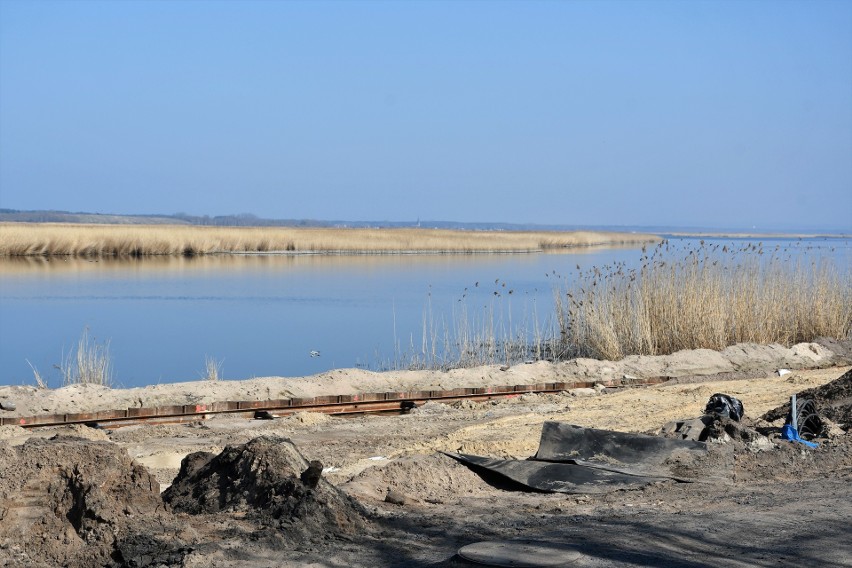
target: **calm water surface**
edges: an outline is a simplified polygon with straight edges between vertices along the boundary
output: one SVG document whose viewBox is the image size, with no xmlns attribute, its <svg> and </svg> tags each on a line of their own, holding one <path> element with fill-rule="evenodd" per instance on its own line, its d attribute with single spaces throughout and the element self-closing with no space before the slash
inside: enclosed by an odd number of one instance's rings
<svg viewBox="0 0 852 568">
<path fill-rule="evenodd" d="M 636 267 L 642 254 L 639 249 L 590 249 L 568 254 L 441 256 L 437 255 L 340 257 L 330 256 L 233 256 L 112 261 L 17 259 L 0 261 L 0 384 L 33 384 L 28 359 L 53 386 L 61 386 L 57 366 L 87 328 L 92 339 L 108 343 L 117 387 L 201 379 L 206 355 L 222 362 L 221 376 L 228 379 L 268 376 L 303 376 L 341 367 L 381 368 L 393 359 L 397 348 L 420 347 L 424 320 L 451 325 L 464 306 L 471 318 L 491 311 L 516 324 L 534 319 L 546 327 L 553 307 L 553 287 L 580 269 L 620 262 Z M 852 257 L 850 241 L 840 239 L 793 241 L 763 239 L 764 245 L 790 247 L 810 259 L 828 255 L 847 268 Z M 697 246 L 697 240 L 671 240 L 675 246 Z"/>
</svg>

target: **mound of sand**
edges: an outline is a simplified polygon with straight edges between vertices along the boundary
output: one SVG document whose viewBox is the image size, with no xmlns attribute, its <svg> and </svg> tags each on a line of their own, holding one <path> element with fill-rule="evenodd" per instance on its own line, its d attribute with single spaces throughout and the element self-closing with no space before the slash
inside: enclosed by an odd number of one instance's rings
<svg viewBox="0 0 852 568">
<path fill-rule="evenodd" d="M 487 486 L 483 484 L 480 477 L 468 467 L 445 455 L 436 453 L 429 455 L 415 455 L 394 460 L 382 466 L 368 468 L 356 475 L 344 485 L 345 490 L 350 494 L 367 501 L 385 501 L 389 493 L 402 497 L 404 502 L 413 502 L 438 504 L 455 499 L 460 495 L 469 496 L 479 496 L 488 495 Z"/>
<path fill-rule="evenodd" d="M 163 494 L 163 498 L 175 512 L 182 512 L 194 515 L 224 512 L 242 512 L 266 526 L 273 526 L 287 532 L 290 537 L 308 537 L 330 533 L 352 534 L 364 526 L 360 506 L 321 477 L 322 464 L 317 461 L 309 463 L 289 439 L 262 435 L 245 444 L 227 446 L 219 455 L 203 452 L 196 452 L 187 456 L 182 462 L 180 471 L 173 483 Z"/>
</svg>

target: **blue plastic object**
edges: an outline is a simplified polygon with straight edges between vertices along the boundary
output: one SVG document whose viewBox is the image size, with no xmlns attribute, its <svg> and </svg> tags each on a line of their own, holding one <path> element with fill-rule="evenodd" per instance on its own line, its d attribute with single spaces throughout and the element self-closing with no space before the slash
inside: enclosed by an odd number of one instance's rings
<svg viewBox="0 0 852 568">
<path fill-rule="evenodd" d="M 783 439 L 791 441 L 800 443 L 812 448 L 817 448 L 820 446 L 816 443 L 812 442 L 801 439 L 797 430 L 793 428 L 791 424 L 786 424 L 782 429 L 781 434 Z"/>
</svg>

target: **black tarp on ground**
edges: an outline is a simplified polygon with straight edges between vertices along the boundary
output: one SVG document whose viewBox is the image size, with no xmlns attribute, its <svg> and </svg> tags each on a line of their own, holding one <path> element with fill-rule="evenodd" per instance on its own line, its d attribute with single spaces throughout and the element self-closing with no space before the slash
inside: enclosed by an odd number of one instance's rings
<svg viewBox="0 0 852 568">
<path fill-rule="evenodd" d="M 670 439 L 656 436 L 580 427 L 565 423 L 549 421 L 543 424 L 538 452 L 532 459 L 539 461 L 564 462 L 633 475 L 640 475 L 678 478 L 665 463 L 678 454 L 697 452 L 703 454 L 708 450 L 704 442 Z"/>
<path fill-rule="evenodd" d="M 604 493 L 620 489 L 634 488 L 665 479 L 692 481 L 683 475 L 684 469 L 677 466 L 691 458 L 703 456 L 707 452 L 706 443 L 684 440 L 675 440 L 652 436 L 587 428 L 558 422 L 544 422 L 539 449 L 535 456 L 527 460 L 507 460 L 453 453 L 445 454 L 469 465 L 496 473 L 515 482 L 539 491 L 570 493 Z"/>
<path fill-rule="evenodd" d="M 557 463 L 528 460 L 508 460 L 445 452 L 445 454 L 471 466 L 475 469 L 480 468 L 493 472 L 522 485 L 539 491 L 567 493 L 605 493 L 621 489 L 634 488 L 665 479 L 661 477 L 639 476 L 631 475 L 569 463 Z"/>
</svg>

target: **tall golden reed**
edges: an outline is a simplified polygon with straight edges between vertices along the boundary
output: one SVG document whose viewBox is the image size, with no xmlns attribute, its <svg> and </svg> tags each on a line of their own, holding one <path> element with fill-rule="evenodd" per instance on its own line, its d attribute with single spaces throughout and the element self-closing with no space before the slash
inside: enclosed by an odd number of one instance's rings
<svg viewBox="0 0 852 568">
<path fill-rule="evenodd" d="M 829 260 L 809 261 L 796 254 L 765 250 L 757 245 L 748 245 L 738 250 L 705 246 L 686 251 L 684 258 L 672 260 L 664 253 L 668 247 L 664 241 L 649 255 L 644 253 L 641 268 L 632 271 L 618 265 L 579 274 L 555 296 L 562 356 L 586 356 L 614 361 L 633 354 L 646 355 L 669 354 L 679 350 L 700 348 L 719 349 L 742 342 L 791 344 L 813 340 L 821 336 L 842 339 L 852 335 L 852 276 L 847 269 L 841 270 Z"/>
</svg>

